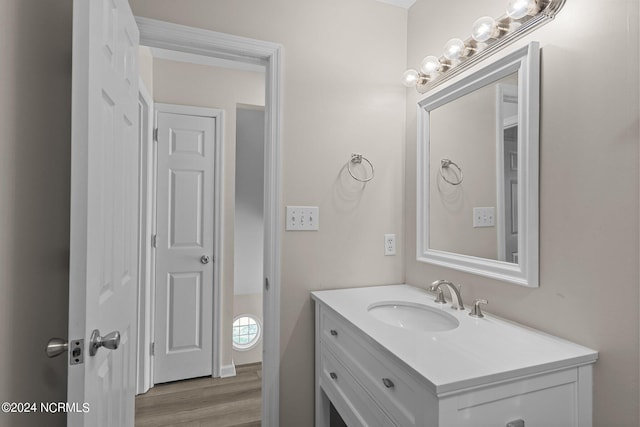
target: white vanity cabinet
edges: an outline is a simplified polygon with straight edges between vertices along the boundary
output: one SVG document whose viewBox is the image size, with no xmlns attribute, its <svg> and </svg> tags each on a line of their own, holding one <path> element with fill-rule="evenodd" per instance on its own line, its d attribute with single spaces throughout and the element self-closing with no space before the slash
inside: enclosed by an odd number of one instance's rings
<svg viewBox="0 0 640 427">
<path fill-rule="evenodd" d="M 349 427 L 363 426 L 494 427 L 506 426 L 549 427 L 592 426 L 592 365 L 598 356 L 596 352 L 560 339 L 493 318 L 475 319 L 468 317 L 468 311 L 457 313 L 461 325 L 453 331 L 430 333 L 405 330 L 378 322 L 367 313 L 367 308 L 376 301 L 424 298 L 425 305 L 431 303 L 429 293 L 405 285 L 313 292 L 316 304 L 315 355 L 316 387 L 316 427 L 329 426 L 330 401 Z M 511 358 L 519 353 L 509 350 L 514 346 L 527 347 L 532 344 L 544 355 L 505 362 L 485 359 L 498 353 Z M 502 348 L 472 348 L 480 342 L 490 346 L 502 342 Z M 503 337 L 482 338 L 482 333 L 498 334 L 504 326 Z"/>
</svg>

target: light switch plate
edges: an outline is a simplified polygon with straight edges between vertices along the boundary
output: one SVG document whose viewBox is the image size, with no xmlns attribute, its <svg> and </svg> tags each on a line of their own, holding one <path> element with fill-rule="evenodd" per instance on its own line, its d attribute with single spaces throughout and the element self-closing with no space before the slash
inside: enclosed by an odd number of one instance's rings
<svg viewBox="0 0 640 427">
<path fill-rule="evenodd" d="M 319 231 L 319 207 L 313 206 L 286 206 L 286 231 Z"/>
<path fill-rule="evenodd" d="M 473 210 L 473 228 L 484 227 L 495 227 L 495 207 L 474 207 Z"/>
</svg>

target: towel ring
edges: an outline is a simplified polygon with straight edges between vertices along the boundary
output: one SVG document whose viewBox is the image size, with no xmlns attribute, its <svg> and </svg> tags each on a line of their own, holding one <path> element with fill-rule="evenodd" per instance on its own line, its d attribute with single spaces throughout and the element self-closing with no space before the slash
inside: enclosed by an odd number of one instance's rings
<svg viewBox="0 0 640 427">
<path fill-rule="evenodd" d="M 460 167 L 455 163 L 450 160 L 445 158 L 446 159 L 441 159 L 441 166 L 439 170 L 439 173 L 443 180 L 450 184 L 455 186 L 460 184 L 463 182 L 464 176 L 462 171 Z M 458 178 L 457 182 L 446 178 L 443 172 L 443 169 L 447 169 L 451 166 L 455 167 L 458 171 Z"/>
<path fill-rule="evenodd" d="M 348 171 L 352 178 L 360 182 L 366 182 L 371 181 L 374 177 L 374 167 L 370 161 L 361 154 L 353 153 L 349 162 L 348 163 Z M 354 175 L 350 165 L 355 164 L 361 164 L 363 160 L 368 163 L 371 169 L 371 173 L 370 176 L 364 179 L 359 178 Z"/>
</svg>

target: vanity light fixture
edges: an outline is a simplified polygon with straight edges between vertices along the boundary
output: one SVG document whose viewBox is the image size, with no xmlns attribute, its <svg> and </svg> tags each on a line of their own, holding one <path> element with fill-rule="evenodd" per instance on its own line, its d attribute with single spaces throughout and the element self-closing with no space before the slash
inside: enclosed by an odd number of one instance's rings
<svg viewBox="0 0 640 427">
<path fill-rule="evenodd" d="M 509 28 L 497 26 L 496 20 L 489 16 L 485 16 L 480 18 L 473 23 L 471 37 L 478 42 L 485 42 L 493 38 L 498 38 L 501 31 L 505 31 Z"/>
<path fill-rule="evenodd" d="M 422 60 L 420 69 L 423 74 L 427 76 L 430 76 L 440 71 L 441 69 L 441 64 L 438 58 L 434 56 L 427 56 Z"/>
<path fill-rule="evenodd" d="M 464 41 L 458 38 L 452 38 L 445 44 L 443 56 L 450 61 L 456 61 L 463 57 L 467 55 L 467 47 Z"/>
<path fill-rule="evenodd" d="M 430 55 L 422 60 L 419 71 L 412 69 L 405 71 L 403 78 L 403 84 L 408 87 L 415 87 L 419 93 L 424 93 L 454 77 L 483 59 L 497 52 L 511 43 L 552 20 L 565 4 L 566 0 L 509 0 L 505 14 L 495 19 L 488 16 L 481 17 L 474 22 L 471 32 L 471 36 L 467 39 L 452 38 L 445 44 L 442 56 L 438 57 Z"/>
<path fill-rule="evenodd" d="M 540 10 L 537 1 L 533 0 L 510 0 L 507 6 L 506 13 L 507 16 L 513 19 L 521 19 L 528 15 L 534 16 Z"/>
<path fill-rule="evenodd" d="M 411 87 L 417 85 L 420 78 L 420 77 L 419 73 L 415 70 L 411 69 L 404 71 L 403 78 L 403 84 L 408 87 Z"/>
</svg>

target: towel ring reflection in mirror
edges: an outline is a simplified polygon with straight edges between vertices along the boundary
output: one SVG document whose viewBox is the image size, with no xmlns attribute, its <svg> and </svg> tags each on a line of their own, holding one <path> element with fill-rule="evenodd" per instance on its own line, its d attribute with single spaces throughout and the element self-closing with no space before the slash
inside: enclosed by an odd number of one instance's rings
<svg viewBox="0 0 640 427">
<path fill-rule="evenodd" d="M 374 167 L 370 161 L 365 157 L 361 154 L 357 153 L 353 153 L 349 162 L 347 166 L 348 171 L 352 178 L 360 182 L 364 182 L 365 183 L 372 180 L 374 177 Z M 352 170 L 352 164 L 362 164 L 363 160 L 369 164 L 371 171 L 370 175 L 365 178 L 359 178 L 355 176 Z"/>
<path fill-rule="evenodd" d="M 441 159 L 441 165 L 439 171 L 439 173 L 443 180 L 450 184 L 455 186 L 460 184 L 463 182 L 464 176 L 462 171 L 460 167 L 455 163 L 449 159 Z M 444 169 L 449 169 L 451 166 L 457 170 L 457 172 L 453 171 L 453 169 L 450 169 L 452 174 L 457 178 L 453 180 L 447 178 L 444 173 Z"/>
</svg>

